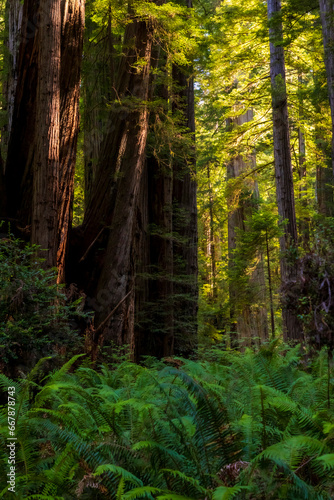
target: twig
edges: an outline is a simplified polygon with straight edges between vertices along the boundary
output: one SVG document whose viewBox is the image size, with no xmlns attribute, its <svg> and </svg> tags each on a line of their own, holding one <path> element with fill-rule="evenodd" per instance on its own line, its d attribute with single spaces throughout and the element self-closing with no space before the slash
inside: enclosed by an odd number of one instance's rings
<svg viewBox="0 0 334 500">
<path fill-rule="evenodd" d="M 104 226 L 100 231 L 96 237 L 93 241 L 89 246 L 84 254 L 81 258 L 79 262 L 80 263 L 85 260 L 89 252 L 98 239 L 101 235 L 104 230 L 107 226 Z"/>
<path fill-rule="evenodd" d="M 98 327 L 95 331 L 95 334 L 99 332 L 105 325 L 118 308 L 128 297 L 132 292 L 133 290 L 132 288 L 127 294 L 116 306 L 108 315 L 105 319 Z"/>
</svg>

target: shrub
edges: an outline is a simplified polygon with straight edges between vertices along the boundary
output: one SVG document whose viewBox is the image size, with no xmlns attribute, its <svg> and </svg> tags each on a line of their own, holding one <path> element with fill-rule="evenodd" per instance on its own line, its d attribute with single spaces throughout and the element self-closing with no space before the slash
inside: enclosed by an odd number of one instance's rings
<svg viewBox="0 0 334 500">
<path fill-rule="evenodd" d="M 70 348 L 78 343 L 78 336 L 74 328 L 76 315 L 82 315 L 79 311 L 80 300 L 69 304 L 63 291 L 56 283 L 56 270 L 43 270 L 42 265 L 43 259 L 37 256 L 38 246 L 25 245 L 22 241 L 11 237 L 0 239 L 0 356 L 3 363 L 17 363 L 18 358 L 26 363 L 28 359 L 35 360 L 41 357 L 57 352 L 58 346 L 65 348 Z"/>
</svg>

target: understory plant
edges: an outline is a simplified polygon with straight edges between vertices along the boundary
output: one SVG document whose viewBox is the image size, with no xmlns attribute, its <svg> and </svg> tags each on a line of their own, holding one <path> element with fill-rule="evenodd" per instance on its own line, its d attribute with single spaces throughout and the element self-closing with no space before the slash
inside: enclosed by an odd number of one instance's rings
<svg viewBox="0 0 334 500">
<path fill-rule="evenodd" d="M 299 347 L 290 348 L 277 340 L 256 351 L 247 349 L 244 353 L 214 349 L 195 361 L 178 358 L 164 363 L 149 357 L 142 366 L 126 361 L 116 365 L 94 369 L 76 357 L 45 379 L 41 378 L 42 360 L 24 380 L 12 381 L 2 374 L 0 378 L 2 390 L 14 385 L 16 391 L 16 490 L 18 498 L 37 499 L 131 499 L 144 498 L 164 500 L 207 499 L 329 499 L 333 497 L 334 443 L 333 381 L 326 350 L 310 361 Z M 8 497 L 6 440 L 8 436 L 7 407 L 3 407 L 1 414 L 0 470 L 1 474 L 0 497 Z"/>
<path fill-rule="evenodd" d="M 76 332 L 75 323 L 76 319 L 83 316 L 79 299 L 70 303 L 63 290 L 56 282 L 56 270 L 43 270 L 43 259 L 39 256 L 41 252 L 37 246 L 28 245 L 10 235 L 0 239 L 0 354 L 3 372 L 5 366 L 21 366 L 24 372 L 26 366 L 32 368 L 38 359 L 45 356 L 63 351 L 79 345 L 79 338 Z"/>
</svg>

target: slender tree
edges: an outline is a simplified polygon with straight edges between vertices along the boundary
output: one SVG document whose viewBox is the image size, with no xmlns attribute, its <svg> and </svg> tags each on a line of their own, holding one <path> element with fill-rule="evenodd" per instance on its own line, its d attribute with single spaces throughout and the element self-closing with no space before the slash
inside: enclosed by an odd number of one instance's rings
<svg viewBox="0 0 334 500">
<path fill-rule="evenodd" d="M 303 101 L 302 97 L 299 97 L 299 108 L 298 112 L 299 116 L 298 139 L 298 155 L 300 187 L 299 192 L 299 196 L 302 209 L 307 209 L 307 182 L 306 159 L 306 144 L 305 135 L 303 127 L 304 118 Z M 299 233 L 305 245 L 308 240 L 308 222 L 305 217 L 303 213 L 299 225 Z M 298 75 L 298 81 L 299 85 L 303 85 L 303 80 L 302 75 Z"/>
<path fill-rule="evenodd" d="M 38 50 L 39 46 L 37 37 L 38 11 L 38 2 L 31 0 L 25 0 L 23 7 L 20 43 L 18 48 L 17 61 L 17 80 L 13 113 L 8 141 L 8 149 L 5 168 L 5 177 L 7 201 L 6 212 L 7 216 L 16 221 L 17 225 L 29 231 L 31 230 L 32 210 L 32 166 L 36 144 L 36 137 L 35 133 L 36 123 L 37 84 L 38 74 Z"/>
<path fill-rule="evenodd" d="M 282 24 L 281 19 L 281 0 L 267 0 L 268 10 L 270 45 L 270 69 L 272 92 L 273 126 L 274 153 L 275 165 L 276 191 L 278 210 L 281 220 L 286 221 L 284 234 L 280 239 L 281 260 L 280 258 L 281 279 L 284 284 L 296 276 L 296 256 L 292 251 L 297 248 L 297 234 L 291 158 L 289 126 L 284 56 Z M 292 339 L 299 339 L 303 335 L 296 314 L 285 305 L 283 309 L 283 330 L 285 338 Z M 290 251 L 290 259 L 286 253 Z"/>
<path fill-rule="evenodd" d="M 333 48 L 334 42 L 334 4 L 333 0 L 319 0 L 320 12 L 322 27 L 324 50 L 324 55 L 327 78 L 328 93 L 331 112 L 332 130 L 332 162 L 333 180 L 334 178 L 334 52 Z"/>
<path fill-rule="evenodd" d="M 74 190 L 74 178 L 79 127 L 79 107 L 82 53 L 83 49 L 83 38 L 85 22 L 85 2 L 81 0 L 62 0 L 62 27 L 61 50 L 60 85 L 60 152 L 58 202 L 58 220 L 57 231 L 58 235 L 57 254 L 58 282 L 65 282 L 65 264 L 69 241 L 69 237 L 72 221 L 72 210 Z"/>
<path fill-rule="evenodd" d="M 8 69 L 7 68 L 8 74 L 5 85 L 7 119 L 8 126 L 7 124 L 6 138 L 10 135 L 13 119 L 14 107 L 16 90 L 18 78 L 18 52 L 22 23 L 23 5 L 20 0 L 14 0 L 7 3 L 7 13 L 8 25 L 7 29 L 8 33 L 8 41 L 7 39 L 9 61 L 7 61 Z"/>
<path fill-rule="evenodd" d="M 173 232 L 177 234 L 173 249 L 174 261 L 174 275 L 179 276 L 179 280 L 174 285 L 174 294 L 179 295 L 180 299 L 176 301 L 174 314 L 177 322 L 174 323 L 175 351 L 183 354 L 191 353 L 197 344 L 197 323 L 198 291 L 197 276 L 198 272 L 197 249 L 198 234 L 197 229 L 197 197 L 195 141 L 194 81 L 191 71 L 191 67 L 175 67 L 173 69 L 173 82 L 176 91 L 173 97 L 177 96 L 174 109 L 175 113 L 182 114 L 182 125 L 186 130 L 187 145 L 186 152 L 180 152 L 178 156 L 173 158 L 173 204 L 174 208 L 173 221 Z"/>
</svg>

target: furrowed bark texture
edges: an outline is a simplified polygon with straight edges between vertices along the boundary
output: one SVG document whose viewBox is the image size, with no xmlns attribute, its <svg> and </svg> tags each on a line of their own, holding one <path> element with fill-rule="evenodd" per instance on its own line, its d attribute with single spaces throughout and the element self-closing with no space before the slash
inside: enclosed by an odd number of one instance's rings
<svg viewBox="0 0 334 500">
<path fill-rule="evenodd" d="M 57 201 L 59 177 L 60 108 L 60 70 L 61 48 L 61 0 L 45 0 L 39 11 L 39 23 L 38 36 L 39 42 L 37 91 L 36 106 L 36 149 L 33 166 L 33 207 L 31 240 L 33 244 L 40 245 L 42 250 L 47 250 L 45 265 L 50 268 L 57 265 L 58 222 Z"/>
<path fill-rule="evenodd" d="M 83 94 L 84 104 L 83 117 L 84 139 L 85 183 L 85 206 L 89 205 L 93 187 L 96 178 L 98 161 L 104 136 L 106 132 L 105 128 L 110 116 L 110 111 L 107 106 L 107 103 L 112 103 L 116 96 L 115 94 L 117 82 L 117 62 L 113 45 L 115 41 L 111 29 L 111 14 L 109 11 L 108 27 L 102 31 L 98 37 L 93 36 L 95 26 L 89 17 L 86 21 L 85 36 L 84 44 L 85 48 L 85 58 L 83 62 Z"/>
<path fill-rule="evenodd" d="M 155 75 L 151 74 L 151 98 L 157 97 L 165 102 L 165 108 L 162 115 L 153 116 L 150 122 L 151 134 L 143 180 L 143 186 L 140 197 L 140 215 L 137 219 L 142 227 L 140 231 L 138 222 L 137 240 L 140 234 L 141 250 L 137 258 L 139 275 L 136 279 L 136 317 L 135 348 L 134 359 L 139 363 L 142 356 L 151 355 L 160 358 L 173 354 L 174 342 L 173 256 L 172 229 L 173 212 L 172 207 L 172 189 L 173 185 L 172 164 L 169 147 L 163 137 L 165 121 L 169 104 L 168 93 L 168 84 L 157 84 Z M 160 48 L 155 44 L 152 53 L 152 67 L 166 68 L 166 56 L 160 54 Z"/>
<path fill-rule="evenodd" d="M 3 108 L 6 113 L 7 121 L 2 128 L 1 133 L 1 160 L 0 183 L 0 217 L 8 217 L 7 208 L 7 199 L 5 175 L 5 169 L 6 165 L 5 160 L 8 150 L 8 143 L 12 127 L 16 92 L 18 77 L 18 60 L 21 30 L 22 26 L 22 20 L 23 6 L 19 0 L 13 0 L 6 3 L 6 25 L 7 37 L 6 41 L 7 51 L 4 55 L 4 63 L 7 67 L 8 71 L 3 83 Z"/>
<path fill-rule="evenodd" d="M 31 224 L 32 204 L 32 167 L 35 149 L 36 101 L 38 66 L 37 14 L 39 5 L 39 0 L 26 0 L 23 5 L 21 37 L 17 63 L 17 79 L 12 122 L 8 143 L 8 148 L 5 172 L 5 177 L 7 201 L 7 212 L 9 217 L 16 220 L 18 225 L 28 230 Z"/>
<path fill-rule="evenodd" d="M 69 236 L 72 220 L 72 210 L 74 191 L 74 177 L 79 126 L 79 107 L 82 53 L 83 49 L 83 40 L 85 17 L 85 0 L 62 0 L 62 29 L 61 52 L 60 83 L 60 163 L 58 198 L 58 233 L 57 254 L 58 282 L 65 282 L 65 260 L 68 247 Z"/>
<path fill-rule="evenodd" d="M 216 282 L 216 247 L 215 243 L 214 222 L 214 215 L 213 192 L 211 180 L 210 163 L 207 166 L 207 173 L 209 193 L 209 215 L 210 219 L 209 230 L 209 252 L 211 263 L 211 276 L 212 298 L 216 298 L 217 293 Z"/>
<path fill-rule="evenodd" d="M 109 320 L 104 325 L 102 334 L 105 342 L 109 343 L 112 341 L 119 345 L 130 345 L 133 350 L 134 334 L 134 306 L 135 290 L 134 286 L 135 264 L 133 245 L 133 234 L 136 222 L 138 198 L 145 158 L 149 114 L 146 104 L 149 94 L 151 56 L 153 37 L 153 26 L 145 22 L 135 19 L 126 27 L 125 44 L 129 49 L 128 55 L 123 58 L 119 89 L 123 89 L 123 106 L 112 116 L 113 121 L 102 150 L 102 160 L 98 167 L 98 173 L 91 197 L 92 201 L 88 207 L 84 225 L 86 242 L 95 237 L 102 225 L 108 224 L 108 243 L 103 266 L 96 293 L 96 326 L 106 320 L 109 312 L 119 304 L 130 291 L 128 299 L 122 303 Z M 126 102 L 126 96 L 132 96 L 132 102 Z M 138 66 L 134 65 L 138 61 L 142 61 Z M 133 102 L 134 97 L 137 102 Z"/>
<path fill-rule="evenodd" d="M 284 50 L 281 44 L 283 38 L 282 25 L 280 18 L 281 6 L 281 0 L 268 0 L 268 10 L 270 45 L 270 68 L 272 91 L 273 125 L 273 134 L 277 201 L 280 218 L 287 221 L 283 235 L 280 240 L 281 261 L 280 259 L 281 279 L 283 284 L 295 278 L 297 271 L 293 256 L 289 263 L 286 252 L 297 248 L 297 231 L 291 159 L 289 125 L 285 73 Z M 302 335 L 302 330 L 295 313 L 286 304 L 283 308 L 283 331 L 285 339 L 300 339 Z"/>
<path fill-rule="evenodd" d="M 5 88 L 6 96 L 6 102 L 7 118 L 8 122 L 7 131 L 9 137 L 12 127 L 15 98 L 18 76 L 18 59 L 20 38 L 22 23 L 23 6 L 20 0 L 12 0 L 7 4 L 8 28 L 8 37 L 9 69 L 8 76 Z"/>
<path fill-rule="evenodd" d="M 324 50 L 324 55 L 327 78 L 328 91 L 330 107 L 331 111 L 332 131 L 332 182 L 334 178 L 334 0 L 319 0 L 320 14 L 322 27 Z"/>
<path fill-rule="evenodd" d="M 148 157 L 145 170 L 146 188 L 142 190 L 141 199 L 145 200 L 147 216 L 146 220 L 147 236 L 145 240 L 147 247 L 139 258 L 140 263 L 147 263 L 143 268 L 144 276 L 136 280 L 136 288 L 141 299 L 136 298 L 137 320 L 135 354 L 136 361 L 140 361 L 142 355 L 151 355 L 160 358 L 173 354 L 174 342 L 173 330 L 174 324 L 173 273 L 173 245 L 171 236 L 172 232 L 172 176 L 171 167 L 166 169 L 155 157 Z M 145 228 L 145 221 L 143 215 L 140 218 L 143 228 Z M 146 214 L 143 208 L 141 214 Z"/>
</svg>

